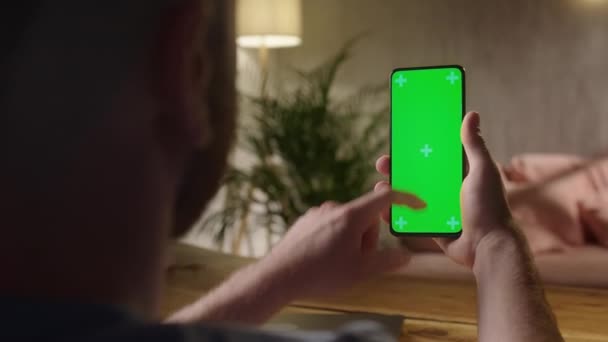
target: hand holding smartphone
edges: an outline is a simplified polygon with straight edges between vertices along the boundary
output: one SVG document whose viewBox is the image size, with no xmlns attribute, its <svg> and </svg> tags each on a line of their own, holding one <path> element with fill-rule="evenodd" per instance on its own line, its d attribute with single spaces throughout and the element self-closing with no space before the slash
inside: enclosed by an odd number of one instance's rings
<svg viewBox="0 0 608 342">
<path fill-rule="evenodd" d="M 460 191 L 464 175 L 464 153 L 460 136 L 461 126 L 465 108 L 465 72 L 461 66 L 438 66 L 434 67 L 406 68 L 394 70 L 391 76 L 391 185 L 396 190 L 413 192 L 426 201 L 427 209 L 416 211 L 396 205 L 391 206 L 390 222 L 391 232 L 396 235 L 447 236 L 459 236 L 462 231 L 460 200 Z"/>
</svg>

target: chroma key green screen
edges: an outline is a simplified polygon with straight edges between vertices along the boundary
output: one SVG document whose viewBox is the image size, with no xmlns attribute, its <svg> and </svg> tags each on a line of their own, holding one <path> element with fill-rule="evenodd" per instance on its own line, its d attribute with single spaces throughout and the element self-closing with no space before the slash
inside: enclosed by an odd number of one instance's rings
<svg viewBox="0 0 608 342">
<path fill-rule="evenodd" d="M 435 236 L 446 235 L 458 235 L 462 232 L 460 201 L 460 193 L 463 177 L 463 150 L 460 135 L 464 106 L 464 68 L 457 66 L 398 69 L 391 74 L 391 184 L 393 189 L 411 192 L 422 198 L 428 204 L 425 209 L 418 211 L 396 205 L 391 207 L 391 229 L 394 234 L 415 234 Z"/>
</svg>

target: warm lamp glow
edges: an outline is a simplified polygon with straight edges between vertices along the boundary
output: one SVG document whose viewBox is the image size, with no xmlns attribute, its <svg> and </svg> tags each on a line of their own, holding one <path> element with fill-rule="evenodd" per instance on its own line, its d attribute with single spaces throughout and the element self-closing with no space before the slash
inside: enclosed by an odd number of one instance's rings
<svg viewBox="0 0 608 342">
<path fill-rule="evenodd" d="M 238 0 L 237 5 L 237 42 L 239 46 L 249 48 L 259 48 L 261 47 L 270 48 L 293 47 L 301 44 L 301 0 Z"/>
</svg>

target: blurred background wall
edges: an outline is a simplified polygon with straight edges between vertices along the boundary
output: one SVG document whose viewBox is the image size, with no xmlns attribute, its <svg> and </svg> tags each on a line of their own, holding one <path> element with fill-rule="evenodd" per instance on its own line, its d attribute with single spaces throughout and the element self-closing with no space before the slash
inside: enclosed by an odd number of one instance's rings
<svg viewBox="0 0 608 342">
<path fill-rule="evenodd" d="M 568 152 L 586 154 L 608 149 L 608 0 L 325 0 L 303 0 L 303 43 L 299 47 L 272 51 L 271 63 L 305 68 L 314 66 L 325 60 L 349 39 L 362 32 L 369 32 L 368 36 L 358 43 L 353 56 L 341 74 L 338 85 L 347 91 L 351 84 L 358 85 L 386 80 L 390 71 L 394 67 L 461 63 L 468 71 L 468 108 L 480 111 L 483 116 L 483 131 L 498 161 L 505 161 L 514 154 L 524 152 Z"/>
<path fill-rule="evenodd" d="M 310 69 L 328 60 L 350 39 L 362 33 L 368 34 L 356 44 L 351 58 L 347 61 L 339 75 L 335 92 L 338 97 L 364 85 L 388 82 L 388 75 L 393 68 L 399 67 L 446 64 L 462 64 L 467 70 L 468 109 L 481 111 L 484 134 L 497 160 L 506 163 L 513 154 L 532 152 L 555 152 L 588 155 L 608 150 L 608 0 L 301 0 L 302 44 L 296 47 L 270 50 L 267 64 L 271 84 L 278 79 L 281 87 L 290 86 L 288 68 Z M 238 88 L 244 93 L 258 93 L 260 60 L 256 50 L 238 48 Z M 263 255 L 266 250 L 268 236 L 251 222 L 251 248 L 236 248 L 247 255 Z M 202 246 L 219 247 L 208 235 L 195 233 L 186 240 Z M 247 165 L 252 157 L 238 150 L 233 157 L 237 165 Z M 228 251 L 235 232 L 231 231 L 221 245 Z M 212 204 L 212 210 L 222 207 L 221 199 Z M 241 107 L 241 113 L 247 113 L 247 108 Z"/>
</svg>

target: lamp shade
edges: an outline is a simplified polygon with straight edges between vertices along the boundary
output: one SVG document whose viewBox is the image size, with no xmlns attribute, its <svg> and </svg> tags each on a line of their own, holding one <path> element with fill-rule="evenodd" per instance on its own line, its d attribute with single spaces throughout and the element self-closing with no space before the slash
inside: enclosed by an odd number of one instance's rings
<svg viewBox="0 0 608 342">
<path fill-rule="evenodd" d="M 256 48 L 263 47 L 272 48 L 291 47 L 300 45 L 301 41 L 301 0 L 238 0 L 236 17 L 237 23 L 237 42 L 240 47 Z"/>
</svg>

